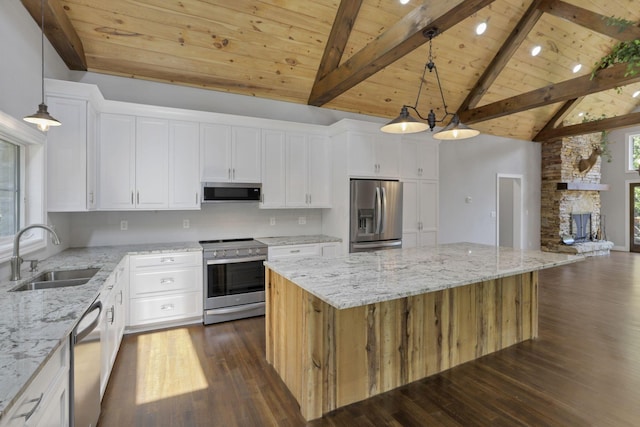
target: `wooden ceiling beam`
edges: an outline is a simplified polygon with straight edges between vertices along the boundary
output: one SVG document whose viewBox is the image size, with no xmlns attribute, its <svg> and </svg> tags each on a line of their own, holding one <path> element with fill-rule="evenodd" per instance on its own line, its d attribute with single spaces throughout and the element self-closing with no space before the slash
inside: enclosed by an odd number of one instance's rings
<svg viewBox="0 0 640 427">
<path fill-rule="evenodd" d="M 82 43 L 79 37 L 67 15 L 61 3 L 57 0 L 44 0 L 44 32 L 54 48 L 70 70 L 87 71 L 87 63 Z M 40 27 L 42 18 L 41 5 L 41 0 L 21 0 L 21 2 Z"/>
<path fill-rule="evenodd" d="M 542 11 L 577 24 L 591 30 L 618 40 L 625 41 L 635 40 L 640 38 L 640 28 L 636 25 L 630 25 L 624 28 L 616 25 L 608 25 L 607 23 L 610 18 L 560 0 L 550 0 L 541 5 Z"/>
<path fill-rule="evenodd" d="M 362 4 L 362 0 L 342 0 L 338 10 L 319 66 L 314 85 L 325 76 L 329 72 L 337 68 L 339 65 L 343 55 L 345 47 L 348 41 L 356 19 Z"/>
<path fill-rule="evenodd" d="M 538 134 L 531 140 L 537 141 L 538 136 L 542 133 L 548 132 L 562 126 L 562 122 L 577 106 L 585 97 L 580 97 L 578 98 L 572 99 L 564 103 Z"/>
<path fill-rule="evenodd" d="M 627 85 L 640 81 L 640 73 L 633 75 L 625 76 L 627 69 L 627 63 L 618 63 L 611 67 L 598 71 L 592 80 L 590 73 L 586 75 L 548 86 L 469 110 L 461 112 L 459 116 L 460 120 L 466 124 L 471 124 L 498 118 L 512 114 L 543 106 L 565 101 L 610 89 Z"/>
<path fill-rule="evenodd" d="M 332 70 L 314 84 L 308 101 L 308 105 L 321 106 L 325 104 L 426 42 L 427 38 L 423 37 L 423 31 L 436 28 L 441 33 L 493 2 L 493 0 L 440 0 L 438 1 L 426 1 L 420 6 L 416 8 L 337 68 Z"/>
<path fill-rule="evenodd" d="M 582 135 L 640 125 L 640 112 L 636 112 L 621 116 L 596 120 L 579 124 L 561 127 L 540 132 L 533 140 L 537 142 L 544 142 L 557 140 L 564 137 Z"/>
<path fill-rule="evenodd" d="M 497 53 L 467 96 L 458 108 L 458 114 L 468 109 L 476 107 L 482 97 L 487 91 L 502 71 L 511 58 L 525 39 L 543 13 L 540 8 L 541 3 L 545 3 L 545 0 L 534 0 L 513 30 L 500 48 Z"/>
</svg>

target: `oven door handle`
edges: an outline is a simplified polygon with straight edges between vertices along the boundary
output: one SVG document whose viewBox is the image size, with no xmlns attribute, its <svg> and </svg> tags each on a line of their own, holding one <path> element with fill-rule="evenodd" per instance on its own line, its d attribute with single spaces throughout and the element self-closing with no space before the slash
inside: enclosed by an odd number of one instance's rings
<svg viewBox="0 0 640 427">
<path fill-rule="evenodd" d="M 206 310 L 206 314 L 211 315 L 218 315 L 236 313 L 253 310 L 260 308 L 265 307 L 265 302 L 256 302 L 258 303 L 245 304 L 224 308 L 220 308 L 216 309 Z"/>
<path fill-rule="evenodd" d="M 234 259 L 209 260 L 205 260 L 207 265 L 226 264 L 239 263 L 257 261 L 266 261 L 266 257 L 264 256 L 257 256 L 253 257 L 249 257 Z"/>
</svg>

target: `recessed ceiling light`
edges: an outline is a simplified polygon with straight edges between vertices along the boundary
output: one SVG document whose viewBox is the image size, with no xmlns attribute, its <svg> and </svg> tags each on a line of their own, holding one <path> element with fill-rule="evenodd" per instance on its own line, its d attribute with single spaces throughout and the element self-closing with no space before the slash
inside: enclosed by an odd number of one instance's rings
<svg viewBox="0 0 640 427">
<path fill-rule="evenodd" d="M 584 112 L 580 112 L 578 115 L 579 117 L 583 117 L 584 116 Z"/>
<path fill-rule="evenodd" d="M 480 23 L 479 23 L 476 27 L 475 31 L 477 35 L 481 35 L 486 31 L 487 27 L 487 22 L 485 21 Z"/>
<path fill-rule="evenodd" d="M 409 3 L 410 0 L 399 0 L 401 4 L 405 5 Z"/>
<path fill-rule="evenodd" d="M 638 98 L 636 97 L 640 96 L 640 90 L 636 91 L 635 91 L 632 96 L 634 98 Z"/>
<path fill-rule="evenodd" d="M 575 73 L 576 73 L 580 71 L 582 67 L 582 64 L 578 64 L 574 66 L 572 70 L 574 74 Z"/>
<path fill-rule="evenodd" d="M 531 55 L 535 57 L 536 56 L 541 52 L 541 46 L 539 45 L 535 45 L 531 50 Z"/>
</svg>

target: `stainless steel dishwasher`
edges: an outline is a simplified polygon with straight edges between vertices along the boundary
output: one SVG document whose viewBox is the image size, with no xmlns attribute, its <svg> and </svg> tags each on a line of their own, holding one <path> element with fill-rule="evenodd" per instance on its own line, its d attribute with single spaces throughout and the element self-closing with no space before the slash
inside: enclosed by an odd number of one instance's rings
<svg viewBox="0 0 640 427">
<path fill-rule="evenodd" d="M 71 362 L 70 383 L 70 427 L 96 427 L 101 410 L 100 395 L 101 343 L 99 326 L 102 312 L 102 302 L 97 299 L 85 313 L 71 334 L 71 347 L 70 358 Z"/>
</svg>

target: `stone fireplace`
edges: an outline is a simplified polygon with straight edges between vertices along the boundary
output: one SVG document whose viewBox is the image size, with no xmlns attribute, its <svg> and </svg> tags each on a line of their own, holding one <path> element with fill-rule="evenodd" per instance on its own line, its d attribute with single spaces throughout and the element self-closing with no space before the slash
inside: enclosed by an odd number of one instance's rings
<svg viewBox="0 0 640 427">
<path fill-rule="evenodd" d="M 593 148 L 599 147 L 600 133 L 566 138 L 561 140 L 542 144 L 541 221 L 541 249 L 545 251 L 571 253 L 580 253 L 588 256 L 608 254 L 613 246 L 612 242 L 606 241 L 605 222 L 601 215 L 600 191 L 608 190 L 608 185 L 601 183 L 601 158 Z"/>
</svg>

